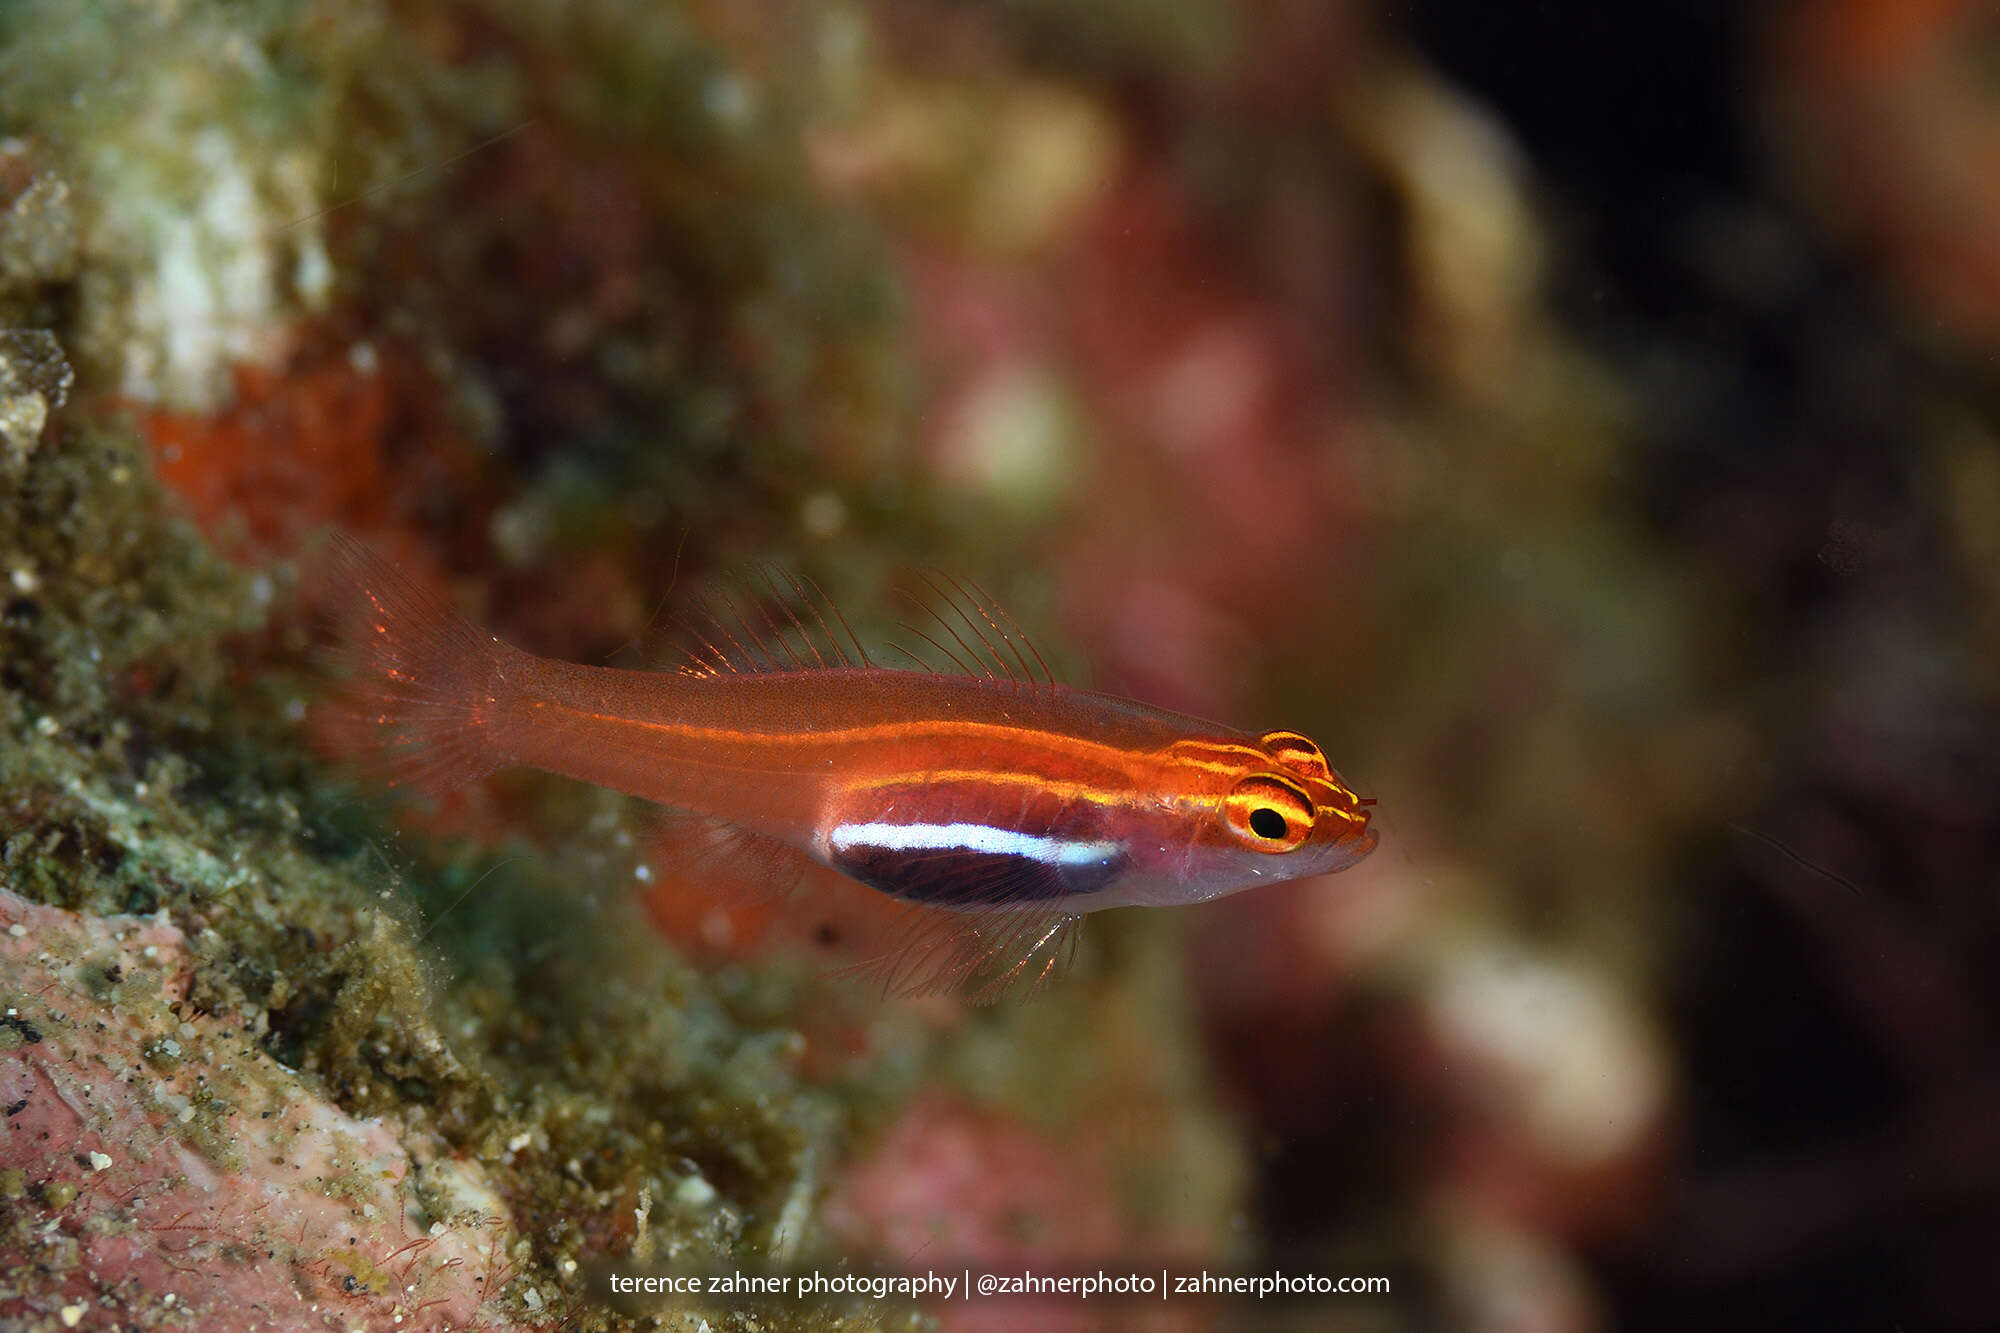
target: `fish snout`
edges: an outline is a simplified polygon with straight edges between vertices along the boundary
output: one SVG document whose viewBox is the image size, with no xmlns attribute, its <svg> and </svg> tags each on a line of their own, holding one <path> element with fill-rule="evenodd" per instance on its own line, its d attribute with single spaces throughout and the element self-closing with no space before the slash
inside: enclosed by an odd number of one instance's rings
<svg viewBox="0 0 2000 1333">
<path fill-rule="evenodd" d="M 1348 788 L 1330 783 L 1325 800 L 1320 803 L 1321 818 L 1333 821 L 1332 842 L 1346 854 L 1349 864 L 1372 851 L 1379 841 L 1379 834 L 1371 825 L 1372 809 L 1376 802 L 1371 798 L 1361 798 Z"/>
</svg>

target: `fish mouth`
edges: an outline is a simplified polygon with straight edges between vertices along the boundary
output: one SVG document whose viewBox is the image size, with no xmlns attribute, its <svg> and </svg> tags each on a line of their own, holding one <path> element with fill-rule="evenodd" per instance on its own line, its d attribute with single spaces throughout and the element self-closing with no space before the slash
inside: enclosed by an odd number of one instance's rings
<svg viewBox="0 0 2000 1333">
<path fill-rule="evenodd" d="M 1341 784 L 1328 784 L 1328 789 L 1316 804 L 1318 814 L 1324 825 L 1325 846 L 1331 854 L 1328 871 L 1344 869 L 1370 854 L 1380 842 L 1378 832 L 1371 826 L 1375 798 L 1363 798 Z"/>
<path fill-rule="evenodd" d="M 1366 835 L 1372 839 L 1371 821 L 1372 809 L 1376 803 L 1374 798 L 1361 798 L 1350 792 L 1343 791 L 1338 793 L 1344 800 L 1336 804 L 1329 803 L 1320 807 L 1326 812 L 1340 819 L 1348 826 L 1337 838 L 1343 842 Z"/>
<path fill-rule="evenodd" d="M 1338 812 L 1350 826 L 1338 836 L 1334 844 L 1342 855 L 1341 868 L 1354 864 L 1375 850 L 1379 842 L 1379 832 L 1371 825 L 1371 811 L 1374 801 L 1357 799 L 1352 807 Z"/>
</svg>

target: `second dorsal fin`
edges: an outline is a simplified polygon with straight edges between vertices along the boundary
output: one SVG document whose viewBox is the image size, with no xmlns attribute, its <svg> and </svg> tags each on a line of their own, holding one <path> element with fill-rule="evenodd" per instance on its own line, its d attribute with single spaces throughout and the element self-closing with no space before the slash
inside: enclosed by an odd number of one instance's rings
<svg viewBox="0 0 2000 1333">
<path fill-rule="evenodd" d="M 699 677 L 807 670 L 872 667 L 875 663 L 834 602 L 811 580 L 786 573 L 773 565 L 763 563 L 723 588 L 716 596 L 702 598 L 676 618 L 689 641 L 681 672 Z"/>
<path fill-rule="evenodd" d="M 688 642 L 681 672 L 698 677 L 885 666 L 870 653 L 834 601 L 814 583 L 765 563 L 675 616 Z M 914 643 L 891 643 L 887 649 L 921 671 L 969 676 L 1025 689 L 1045 689 L 1057 684 L 1046 660 L 1012 616 L 975 584 L 935 570 L 918 572 L 916 588 L 902 591 L 918 616 L 898 624 Z"/>
<path fill-rule="evenodd" d="M 899 622 L 899 627 L 961 674 L 1030 689 L 1050 688 L 1057 683 L 1044 658 L 1014 618 L 979 587 L 938 570 L 918 572 L 920 590 L 905 590 L 904 596 L 920 615 L 917 623 Z M 924 669 L 943 672 L 948 668 L 916 651 L 897 644 L 897 650 Z"/>
</svg>

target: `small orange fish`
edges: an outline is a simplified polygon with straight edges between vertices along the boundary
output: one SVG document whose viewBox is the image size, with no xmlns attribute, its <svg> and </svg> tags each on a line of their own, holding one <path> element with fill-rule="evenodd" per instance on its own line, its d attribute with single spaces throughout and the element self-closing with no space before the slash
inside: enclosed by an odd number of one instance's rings
<svg viewBox="0 0 2000 1333">
<path fill-rule="evenodd" d="M 602 668 L 537 657 L 485 634 L 350 539 L 334 538 L 336 575 L 361 592 L 346 641 L 363 707 L 404 778 L 440 790 L 508 766 L 526 764 L 707 817 L 744 851 L 816 861 L 902 902 L 936 911 L 911 942 L 878 965 L 891 992 L 962 991 L 977 1002 L 1040 987 L 1068 962 L 1082 915 L 1106 907 L 1190 903 L 1351 866 L 1376 846 L 1368 806 L 1349 789 L 1311 740 L 1292 730 L 1247 734 L 1133 701 L 1058 684 L 1006 614 L 962 589 L 931 612 L 938 634 L 911 628 L 959 672 L 877 666 L 835 612 L 843 636 L 796 583 L 807 612 L 729 609 L 696 628 L 699 645 L 678 673 Z"/>
</svg>

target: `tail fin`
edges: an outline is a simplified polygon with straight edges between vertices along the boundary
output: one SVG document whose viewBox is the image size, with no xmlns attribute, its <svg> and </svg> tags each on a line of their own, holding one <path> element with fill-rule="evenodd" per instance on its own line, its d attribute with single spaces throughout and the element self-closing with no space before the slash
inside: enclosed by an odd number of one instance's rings
<svg viewBox="0 0 2000 1333">
<path fill-rule="evenodd" d="M 343 732 L 379 763 L 391 781 L 439 794 L 480 779 L 506 762 L 493 746 L 492 717 L 504 687 L 503 658 L 514 651 L 448 607 L 441 598 L 346 534 L 333 535 L 324 565 L 337 635 L 332 658 L 345 675 Z"/>
</svg>

